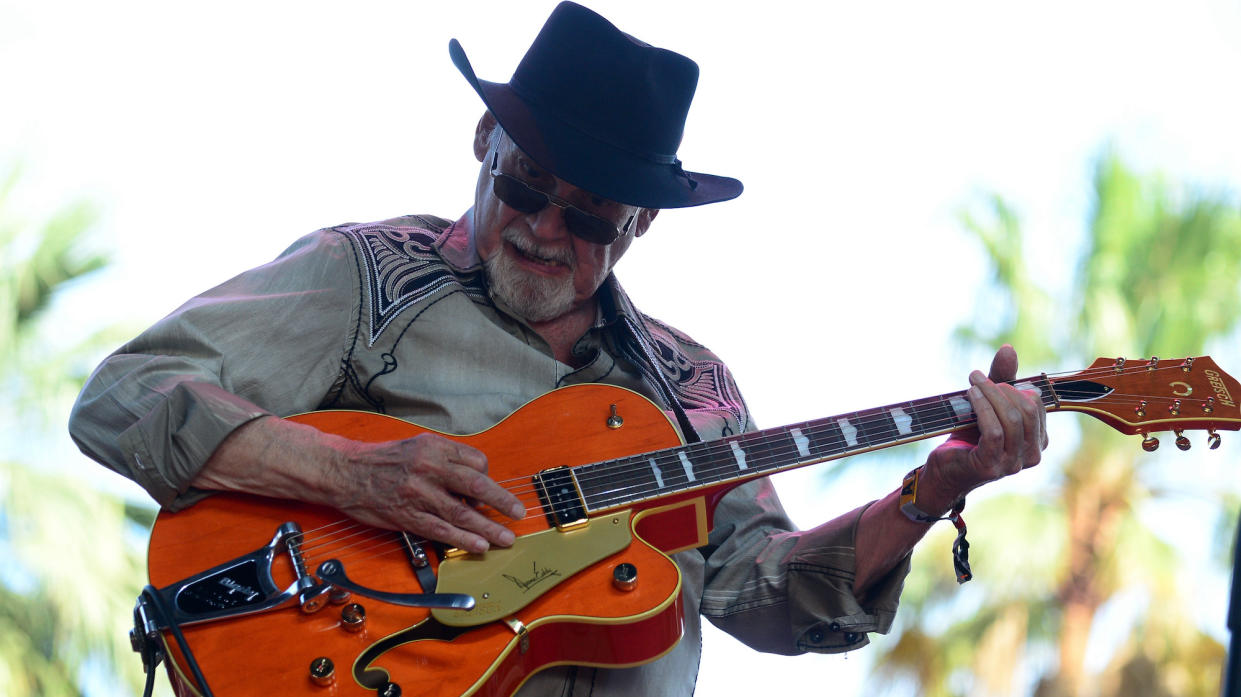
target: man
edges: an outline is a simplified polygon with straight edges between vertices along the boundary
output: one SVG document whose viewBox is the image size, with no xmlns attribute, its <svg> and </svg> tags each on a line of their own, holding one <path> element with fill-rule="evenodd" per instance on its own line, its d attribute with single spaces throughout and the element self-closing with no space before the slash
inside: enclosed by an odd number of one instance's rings
<svg viewBox="0 0 1241 697">
<path fill-rule="evenodd" d="M 107 359 L 93 375 L 74 410 L 70 431 L 85 453 L 142 484 L 161 505 L 176 511 L 215 491 L 251 492 L 327 505 L 371 526 L 403 530 L 476 553 L 514 544 L 513 534 L 495 518 L 525 516 L 521 501 L 487 476 L 487 453 L 434 434 L 386 443 L 361 443 L 275 417 L 318 409 L 351 408 L 384 412 L 445 433 L 471 433 L 490 428 L 519 406 L 559 386 L 599 381 L 636 390 L 664 408 L 687 440 L 716 439 L 755 428 L 727 368 L 705 347 L 636 310 L 611 272 L 630 245 L 649 230 L 659 210 L 725 201 L 742 193 L 738 180 L 684 170 L 675 155 L 697 78 L 697 66 L 684 56 L 640 43 L 586 8 L 565 2 L 554 11 L 508 84 L 479 81 L 457 42 L 450 44 L 452 60 L 487 105 L 472 142 L 480 167 L 473 207 L 454 222 L 422 215 L 321 230 L 298 241 L 279 258 L 195 298 Z M 1037 463 L 1047 438 L 1038 399 L 1000 382 L 1014 377 L 1017 356 L 1007 346 L 996 355 L 989 378 L 975 371 L 969 393 L 979 432 L 940 445 L 920 471 L 915 520 L 901 508 L 898 492 L 809 531 L 795 532 L 765 479 L 741 486 L 721 501 L 709 545 L 674 555 L 684 577 L 685 638 L 656 662 L 628 669 L 551 669 L 532 676 L 519 694 L 691 694 L 698 660 L 700 613 L 756 649 L 780 653 L 847 650 L 866 644 L 866 633 L 889 629 L 913 544 L 970 489 Z"/>
</svg>

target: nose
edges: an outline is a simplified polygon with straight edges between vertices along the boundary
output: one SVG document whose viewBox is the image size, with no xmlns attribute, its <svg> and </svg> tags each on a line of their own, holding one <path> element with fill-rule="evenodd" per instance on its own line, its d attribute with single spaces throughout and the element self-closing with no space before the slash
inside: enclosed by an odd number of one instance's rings
<svg viewBox="0 0 1241 697">
<path fill-rule="evenodd" d="M 554 241 L 568 236 L 568 232 L 565 226 L 563 212 L 560 208 L 553 203 L 549 203 L 546 207 L 534 214 L 528 216 L 531 220 L 530 228 L 533 236 L 545 241 Z"/>
<path fill-rule="evenodd" d="M 563 204 L 560 196 L 566 185 L 562 182 L 557 181 L 555 189 L 547 205 L 542 209 L 531 215 L 531 231 L 534 236 L 544 241 L 553 241 L 571 236 L 565 224 Z"/>
</svg>

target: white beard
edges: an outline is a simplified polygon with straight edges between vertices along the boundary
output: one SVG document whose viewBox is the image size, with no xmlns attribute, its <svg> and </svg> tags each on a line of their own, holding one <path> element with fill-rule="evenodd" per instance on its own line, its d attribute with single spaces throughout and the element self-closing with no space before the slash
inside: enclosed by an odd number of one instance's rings
<svg viewBox="0 0 1241 697">
<path fill-rule="evenodd" d="M 572 309 L 576 296 L 572 273 L 563 277 L 549 277 L 534 274 L 520 267 L 512 255 L 518 253 L 501 246 L 483 265 L 492 292 L 507 305 L 511 311 L 529 322 L 545 322 L 559 317 Z M 571 247 L 545 248 L 514 231 L 506 229 L 501 237 L 529 255 L 544 259 L 553 259 L 565 264 L 572 271 L 576 271 L 576 258 Z"/>
</svg>

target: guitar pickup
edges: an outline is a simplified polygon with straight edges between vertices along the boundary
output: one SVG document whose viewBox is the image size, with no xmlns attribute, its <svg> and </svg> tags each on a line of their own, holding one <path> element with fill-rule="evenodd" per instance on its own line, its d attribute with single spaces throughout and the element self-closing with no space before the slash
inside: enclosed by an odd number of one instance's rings
<svg viewBox="0 0 1241 697">
<path fill-rule="evenodd" d="M 588 520 L 583 496 L 571 469 L 565 465 L 541 471 L 533 476 L 537 492 L 546 512 L 549 524 L 561 530 L 567 530 L 577 528 L 586 524 Z"/>
</svg>

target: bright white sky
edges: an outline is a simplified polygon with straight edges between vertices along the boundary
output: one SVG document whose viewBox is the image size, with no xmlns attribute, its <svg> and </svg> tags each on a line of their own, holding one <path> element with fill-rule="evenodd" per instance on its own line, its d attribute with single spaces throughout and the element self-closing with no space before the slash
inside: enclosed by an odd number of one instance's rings
<svg viewBox="0 0 1241 697">
<path fill-rule="evenodd" d="M 617 270 L 638 304 L 715 349 L 729 362 L 761 423 L 769 426 L 959 389 L 971 364 L 952 351 L 949 330 L 969 315 L 984 276 L 979 253 L 957 224 L 955 215 L 983 192 L 999 191 L 1015 203 L 1035 244 L 1030 255 L 1049 283 L 1065 279 L 1086 212 L 1090 162 L 1109 142 L 1132 163 L 1215 188 L 1241 192 L 1240 7 L 1234 2 L 848 3 L 601 0 L 592 4 L 622 29 L 698 60 L 703 73 L 680 154 L 688 169 L 739 177 L 748 188 L 738 201 L 662 215 Z M 469 141 L 482 104 L 447 59 L 448 38 L 460 38 L 480 78 L 505 82 L 554 2 L 215 2 L 0 0 L 0 163 L 20 157 L 28 173 L 17 210 L 35 218 L 57 203 L 85 195 L 103 207 L 99 245 L 115 249 L 116 269 L 59 308 L 62 325 L 76 329 L 121 320 L 144 326 L 192 295 L 245 268 L 270 260 L 299 235 L 325 225 L 424 212 L 455 218 L 469 205 L 477 167 Z M 796 689 L 801 694 L 860 694 L 866 657 L 761 658 L 729 640 L 710 637 L 698 694 L 720 695 Z M 778 483 L 794 516 L 809 525 L 885 492 L 898 482 L 854 476 L 824 492 L 812 472 L 787 475 Z M 1203 621 L 1222 639 L 1226 589 L 1218 580 L 1201 592 L 1210 602 Z M 1054 417 L 1051 436 L 1072 439 L 1071 417 Z M 1237 447 L 1228 445 L 1215 459 L 1237 461 Z M 1031 373 L 1084 366 L 1024 366 Z"/>
</svg>

